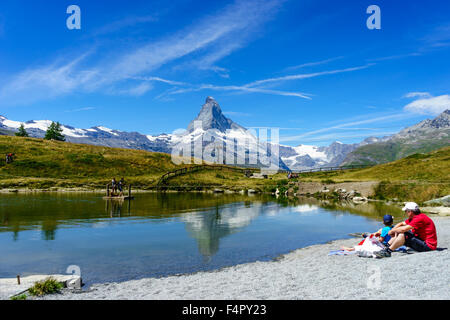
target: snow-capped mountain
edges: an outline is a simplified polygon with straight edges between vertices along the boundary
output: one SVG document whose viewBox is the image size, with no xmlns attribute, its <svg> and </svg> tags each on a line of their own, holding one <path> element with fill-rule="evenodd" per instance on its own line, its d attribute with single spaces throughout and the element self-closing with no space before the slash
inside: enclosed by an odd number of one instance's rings
<svg viewBox="0 0 450 320">
<path fill-rule="evenodd" d="M 86 129 L 75 128 L 71 126 L 62 124 L 63 134 L 68 142 L 98 145 L 112 147 L 138 149 L 175 154 L 190 157 L 203 158 L 205 161 L 243 166 L 271 167 L 269 165 L 278 165 L 281 169 L 299 170 L 340 165 L 351 152 L 362 146 L 384 141 L 388 138 L 381 138 L 370 137 L 358 144 L 344 144 L 337 141 L 328 146 L 301 145 L 294 147 L 270 143 L 270 133 L 254 129 L 248 130 L 224 116 L 218 103 L 213 97 L 207 97 L 205 102 L 196 118 L 191 121 L 184 132 L 165 133 L 158 135 L 144 135 L 137 132 L 126 132 L 112 129 L 102 126 L 97 126 Z M 23 123 L 29 136 L 42 138 L 52 121 L 48 120 L 34 120 Z M 0 134 L 15 132 L 21 126 L 21 122 L 10 120 L 0 115 Z"/>
<path fill-rule="evenodd" d="M 163 152 L 170 152 L 165 143 L 152 142 L 144 135 L 134 132 L 124 132 L 107 128 L 103 126 L 98 126 L 86 129 L 75 128 L 71 126 L 62 124 L 61 127 L 63 131 L 62 132 L 68 142 L 89 144 L 122 148 L 129 148 Z M 53 121 L 49 120 L 33 120 L 31 121 L 23 122 L 24 126 L 28 134 L 32 137 L 43 138 L 47 129 Z M 22 122 L 14 121 L 10 120 L 3 116 L 0 116 L 0 129 L 6 131 L 15 132 L 21 126 Z"/>
<path fill-rule="evenodd" d="M 223 163 L 232 165 L 274 168 L 270 165 L 278 166 L 283 169 L 288 169 L 281 159 L 278 154 L 278 145 L 272 145 L 264 141 L 258 140 L 254 133 L 237 124 L 224 116 L 218 102 L 208 96 L 197 117 L 189 124 L 185 132 L 169 134 L 164 133 L 156 136 L 142 134 L 135 132 L 126 132 L 110 129 L 103 126 L 98 126 L 87 129 L 81 129 L 61 124 L 62 132 L 68 142 L 99 145 L 112 147 L 140 149 L 157 152 L 171 153 L 188 157 L 192 156 L 203 159 L 208 162 Z M 30 136 L 42 138 L 52 121 L 48 120 L 34 120 L 23 123 L 26 130 Z M 9 131 L 16 131 L 22 123 L 0 116 L 0 128 Z"/>
<path fill-rule="evenodd" d="M 388 137 L 379 138 L 373 137 L 369 137 L 359 143 L 351 144 L 347 144 L 337 141 L 334 142 L 328 146 L 301 145 L 295 147 L 280 145 L 280 156 L 284 163 L 292 170 L 304 170 L 323 167 L 327 167 L 340 166 L 343 162 L 347 155 L 362 146 L 383 141 L 385 141 Z"/>
<path fill-rule="evenodd" d="M 166 139 L 171 141 L 172 154 L 184 156 L 189 155 L 199 158 L 203 155 L 203 160 L 210 162 L 241 166 L 260 167 L 269 169 L 280 168 L 285 170 L 289 169 L 283 162 L 279 155 L 278 148 L 278 144 L 271 144 L 269 140 L 270 133 L 256 130 L 248 130 L 224 116 L 220 107 L 216 100 L 211 97 L 207 97 L 205 103 L 196 118 L 190 122 L 185 133 L 177 135 L 172 135 Z M 153 139 L 158 139 L 158 137 L 150 137 Z M 179 153 L 184 150 L 183 154 Z"/>
</svg>

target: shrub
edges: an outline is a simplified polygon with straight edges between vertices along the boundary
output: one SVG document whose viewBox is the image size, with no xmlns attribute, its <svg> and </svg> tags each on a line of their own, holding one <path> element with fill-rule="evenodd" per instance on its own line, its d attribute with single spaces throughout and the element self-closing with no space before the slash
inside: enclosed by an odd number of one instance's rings
<svg viewBox="0 0 450 320">
<path fill-rule="evenodd" d="M 219 179 L 225 179 L 225 176 L 223 174 L 217 173 L 216 173 L 215 177 Z"/>
<path fill-rule="evenodd" d="M 55 279 L 51 277 L 50 277 L 46 279 L 45 280 L 36 282 L 33 287 L 32 286 L 29 290 L 30 295 L 35 296 L 41 296 L 46 294 L 50 294 L 59 292 L 63 287 L 63 284 L 62 284 Z"/>
<path fill-rule="evenodd" d="M 27 295 L 25 294 L 19 294 L 21 295 L 17 295 L 10 298 L 10 300 L 25 300 L 27 299 Z"/>
</svg>

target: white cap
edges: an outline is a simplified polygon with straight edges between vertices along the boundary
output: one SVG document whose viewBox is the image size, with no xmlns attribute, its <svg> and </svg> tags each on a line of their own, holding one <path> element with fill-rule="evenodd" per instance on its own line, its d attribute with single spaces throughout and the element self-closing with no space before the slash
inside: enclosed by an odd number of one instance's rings
<svg viewBox="0 0 450 320">
<path fill-rule="evenodd" d="M 403 211 L 410 210 L 414 211 L 419 210 L 419 207 L 417 203 L 413 202 L 407 202 L 406 204 L 405 202 L 405 206 L 402 209 Z"/>
</svg>

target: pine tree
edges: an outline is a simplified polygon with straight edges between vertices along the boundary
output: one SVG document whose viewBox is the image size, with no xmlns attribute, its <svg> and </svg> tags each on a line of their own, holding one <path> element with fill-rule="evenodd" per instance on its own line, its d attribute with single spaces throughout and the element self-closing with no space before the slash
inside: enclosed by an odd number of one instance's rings
<svg viewBox="0 0 450 320">
<path fill-rule="evenodd" d="M 22 123 L 19 128 L 17 133 L 15 133 L 16 136 L 21 137 L 29 137 L 28 133 L 27 132 L 24 127 L 24 124 Z"/>
<path fill-rule="evenodd" d="M 52 123 L 48 128 L 46 132 L 44 139 L 49 140 L 65 141 L 65 138 L 63 134 L 62 136 L 62 130 L 59 122 L 52 122 Z"/>
</svg>

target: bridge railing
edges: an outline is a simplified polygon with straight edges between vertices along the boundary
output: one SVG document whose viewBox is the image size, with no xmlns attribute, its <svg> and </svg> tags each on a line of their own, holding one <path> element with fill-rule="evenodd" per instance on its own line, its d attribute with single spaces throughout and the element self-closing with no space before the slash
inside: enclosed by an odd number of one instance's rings
<svg viewBox="0 0 450 320">
<path fill-rule="evenodd" d="M 373 165 L 350 165 L 348 166 L 342 166 L 324 167 L 308 169 L 300 170 L 279 170 L 279 172 L 287 173 L 291 172 L 292 173 L 308 173 L 319 172 L 336 171 L 358 169 L 370 167 Z"/>
<path fill-rule="evenodd" d="M 196 172 L 203 170 L 228 170 L 240 172 L 244 172 L 247 170 L 256 170 L 253 168 L 246 168 L 236 167 L 221 165 L 198 165 L 194 166 L 186 167 L 178 169 L 165 173 L 159 180 L 157 184 L 159 185 L 168 179 L 189 173 Z"/>
<path fill-rule="evenodd" d="M 237 167 L 222 165 L 197 165 L 195 166 L 185 167 L 168 172 L 161 176 L 156 185 L 160 185 L 167 180 L 171 178 L 189 173 L 196 172 L 203 170 L 230 170 L 244 173 L 248 170 L 253 171 L 259 169 L 255 168 L 247 168 Z M 370 167 L 370 165 L 352 165 L 348 166 L 343 166 L 325 167 L 317 168 L 302 170 L 290 170 L 292 171 L 284 170 L 278 170 L 278 172 L 285 173 L 296 173 L 294 174 L 304 173 L 323 172 L 356 169 Z"/>
</svg>

